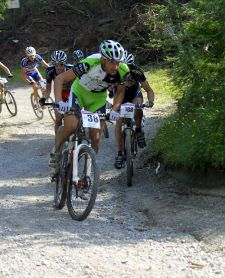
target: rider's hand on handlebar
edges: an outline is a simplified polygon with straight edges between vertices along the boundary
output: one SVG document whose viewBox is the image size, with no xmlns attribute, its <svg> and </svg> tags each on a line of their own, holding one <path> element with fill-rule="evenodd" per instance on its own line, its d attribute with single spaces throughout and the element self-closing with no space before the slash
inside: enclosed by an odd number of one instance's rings
<svg viewBox="0 0 225 278">
<path fill-rule="evenodd" d="M 120 113 L 117 112 L 113 110 L 112 111 L 111 109 L 109 118 L 111 121 L 115 121 L 119 119 L 120 117 Z"/>
<path fill-rule="evenodd" d="M 56 104 L 58 104 L 58 109 L 59 113 L 63 114 L 71 110 L 70 109 L 69 103 L 61 101 L 60 101 Z"/>
<path fill-rule="evenodd" d="M 150 108 L 152 108 L 154 106 L 154 102 L 149 100 L 145 102 L 145 107 Z"/>
<path fill-rule="evenodd" d="M 46 99 L 47 98 L 43 97 L 39 99 L 39 103 L 42 107 L 45 103 Z"/>
</svg>

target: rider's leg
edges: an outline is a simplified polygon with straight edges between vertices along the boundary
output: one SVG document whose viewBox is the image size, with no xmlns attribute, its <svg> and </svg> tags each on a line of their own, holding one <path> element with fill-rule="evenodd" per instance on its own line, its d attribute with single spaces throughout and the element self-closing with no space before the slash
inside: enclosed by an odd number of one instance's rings
<svg viewBox="0 0 225 278">
<path fill-rule="evenodd" d="M 39 100 L 38 89 L 35 84 L 32 84 L 33 91 L 35 100 L 38 102 Z"/>
<path fill-rule="evenodd" d="M 59 131 L 56 136 L 56 152 L 59 152 L 60 150 L 61 145 L 68 139 L 70 135 L 76 131 L 79 121 L 80 120 L 73 115 L 71 115 L 65 114 L 64 119 L 64 125 Z"/>
<path fill-rule="evenodd" d="M 140 129 L 141 131 L 141 125 L 143 114 L 143 110 L 141 109 L 137 109 L 135 112 L 135 121 L 137 129 Z M 135 104 L 142 104 L 143 102 L 143 98 L 139 97 L 135 97 L 137 98 L 134 98 L 132 102 Z"/>
<path fill-rule="evenodd" d="M 104 127 L 105 121 L 103 120 L 101 120 L 100 129 L 90 128 L 89 129 L 89 136 L 91 140 L 91 145 L 93 149 L 94 149 L 96 153 L 98 153 L 99 147 L 100 138 Z"/>
<path fill-rule="evenodd" d="M 59 128 L 57 134 L 56 133 L 55 148 L 55 152 L 50 155 L 49 167 L 49 171 L 51 175 L 54 175 L 57 171 L 58 167 L 58 163 L 60 159 L 60 150 L 62 145 L 77 128 L 79 121 L 80 120 L 73 115 L 65 115 L 64 120 L 64 126 L 61 126 L 61 128 Z"/>
<path fill-rule="evenodd" d="M 143 148 L 146 147 L 145 137 L 144 132 L 142 129 L 141 124 L 143 115 L 143 111 L 142 109 L 138 109 L 137 111 L 136 109 L 135 117 L 136 127 L 137 141 L 139 148 Z M 141 97 L 136 97 L 133 101 L 133 103 L 138 104 L 142 104 L 143 102 L 143 98 Z"/>
<path fill-rule="evenodd" d="M 60 126 L 62 126 L 62 120 L 63 116 L 56 110 L 54 110 L 55 114 L 55 136 L 57 133 L 57 131 Z"/>
<path fill-rule="evenodd" d="M 122 168 L 123 158 L 123 142 L 121 132 L 121 127 L 122 123 L 120 118 L 119 120 L 116 121 L 115 131 L 115 135 L 117 147 L 118 152 L 115 160 L 115 167 L 116 169 L 120 169 Z"/>
</svg>

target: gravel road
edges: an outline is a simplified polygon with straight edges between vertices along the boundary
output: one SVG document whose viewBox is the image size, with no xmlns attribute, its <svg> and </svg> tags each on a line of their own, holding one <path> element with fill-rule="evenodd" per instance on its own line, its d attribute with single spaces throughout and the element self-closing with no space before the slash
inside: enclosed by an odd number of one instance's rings
<svg viewBox="0 0 225 278">
<path fill-rule="evenodd" d="M 102 277 L 106 278 L 139 277 L 153 278 L 164 277 L 225 277 L 225 210 L 224 201 L 225 191 L 221 189 L 200 189 L 187 184 L 182 184 L 168 177 L 161 175 L 156 176 L 153 166 L 145 163 L 146 151 L 140 152 L 135 164 L 134 186 L 130 188 L 126 188 L 124 171 L 115 170 L 113 166 L 115 151 L 115 142 L 113 136 L 114 126 L 110 126 L 110 139 L 102 138 L 98 160 L 101 170 L 101 183 L 95 207 L 86 221 L 80 223 L 72 220 L 69 215 L 66 208 L 60 211 L 53 209 L 53 186 L 49 180 L 47 167 L 48 163 L 49 153 L 54 141 L 54 131 L 52 121 L 46 110 L 44 120 L 37 121 L 31 108 L 29 87 L 17 86 L 15 96 L 18 106 L 18 114 L 15 118 L 10 117 L 5 107 L 0 115 L 0 271 L 0 277 L 14 277 L 19 278 L 34 277 Z M 149 138 L 154 134 L 169 106 L 158 106 L 147 113 L 146 133 Z"/>
</svg>

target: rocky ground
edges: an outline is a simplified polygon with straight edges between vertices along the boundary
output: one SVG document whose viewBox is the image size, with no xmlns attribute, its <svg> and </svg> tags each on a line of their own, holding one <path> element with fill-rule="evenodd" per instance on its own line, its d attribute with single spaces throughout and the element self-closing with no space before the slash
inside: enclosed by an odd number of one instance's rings
<svg viewBox="0 0 225 278">
<path fill-rule="evenodd" d="M 156 175 L 154 166 L 144 163 L 146 152 L 140 152 L 135 164 L 134 186 L 130 188 L 126 187 L 124 171 L 115 170 L 113 166 L 115 151 L 115 142 L 113 136 L 113 126 L 110 126 L 110 139 L 102 138 L 98 160 L 101 170 L 101 183 L 95 207 L 85 222 L 76 222 L 71 219 L 66 208 L 60 211 L 53 209 L 53 186 L 49 180 L 47 169 L 49 153 L 54 141 L 53 123 L 46 110 L 44 120 L 37 121 L 31 108 L 29 87 L 18 86 L 15 91 L 15 96 L 18 106 L 18 116 L 10 118 L 5 106 L 0 117 L 0 277 L 111 277 L 205 277 L 224 277 L 225 267 L 224 257 L 225 253 L 225 222 L 224 189 L 199 189 L 190 184 L 183 184 L 161 174 Z M 149 138 L 153 135 L 170 106 L 160 106 L 147 112 L 146 133 Z"/>
</svg>

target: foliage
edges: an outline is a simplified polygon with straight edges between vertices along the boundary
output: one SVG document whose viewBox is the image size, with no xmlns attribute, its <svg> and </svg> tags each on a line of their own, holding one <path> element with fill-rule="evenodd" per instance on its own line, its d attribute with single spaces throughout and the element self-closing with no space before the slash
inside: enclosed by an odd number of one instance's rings
<svg viewBox="0 0 225 278">
<path fill-rule="evenodd" d="M 7 9 L 7 0 L 1 0 L 0 3 L 0 19 L 3 19 L 6 11 Z"/>
<path fill-rule="evenodd" d="M 225 113 L 225 52 L 224 48 L 225 42 L 225 18 L 224 1 L 220 0 L 209 1 L 199 0 L 192 0 L 183 10 L 181 14 L 181 21 L 176 24 L 178 31 L 176 38 L 179 51 L 173 60 L 174 64 L 173 77 L 175 84 L 179 86 L 184 93 L 182 97 L 178 102 L 177 112 L 171 117 L 163 128 L 158 133 L 153 143 L 154 153 L 158 155 L 160 154 L 168 164 L 177 165 L 181 165 L 192 168 L 203 168 L 209 165 L 225 168 L 225 129 L 224 125 Z"/>
</svg>

